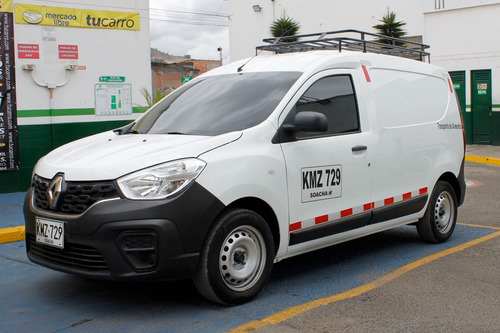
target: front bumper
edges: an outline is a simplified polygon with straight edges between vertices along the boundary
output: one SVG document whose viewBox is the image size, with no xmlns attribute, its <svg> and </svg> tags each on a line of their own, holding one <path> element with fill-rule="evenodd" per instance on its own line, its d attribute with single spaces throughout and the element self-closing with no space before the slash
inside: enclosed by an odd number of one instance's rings
<svg viewBox="0 0 500 333">
<path fill-rule="evenodd" d="M 199 255 L 208 230 L 218 214 L 224 209 L 224 205 L 212 194 L 195 182 L 179 195 L 164 200 L 146 201 L 136 201 L 119 198 L 97 202 L 81 215 L 56 214 L 35 208 L 33 204 L 32 189 L 27 192 L 24 207 L 27 255 L 30 260 L 41 265 L 64 272 L 87 277 L 123 280 L 162 280 L 191 277 L 197 269 Z M 36 243 L 36 217 L 40 217 L 64 222 L 64 250 Z"/>
</svg>

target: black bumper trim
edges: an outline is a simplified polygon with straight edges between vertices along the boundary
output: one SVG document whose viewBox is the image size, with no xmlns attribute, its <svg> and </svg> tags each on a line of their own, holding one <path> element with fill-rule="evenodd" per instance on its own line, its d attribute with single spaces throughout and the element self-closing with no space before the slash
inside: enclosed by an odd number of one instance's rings
<svg viewBox="0 0 500 333">
<path fill-rule="evenodd" d="M 32 189 L 28 191 L 24 207 L 26 227 L 28 258 L 34 262 L 53 269 L 81 276 L 125 280 L 167 280 L 193 276 L 197 268 L 199 254 L 208 231 L 215 219 L 225 207 L 217 198 L 200 185 L 195 182 L 179 195 L 164 200 L 148 201 L 136 201 L 124 199 L 103 202 L 91 207 L 82 215 L 74 219 L 60 219 L 65 224 L 65 243 L 90 247 L 96 249 L 102 256 L 108 268 L 107 270 L 91 270 L 57 261 L 30 250 L 29 239 L 34 239 L 37 216 L 46 217 L 42 212 L 32 209 L 30 204 Z M 149 245 L 152 248 L 135 249 L 133 244 L 127 251 L 122 244 L 123 234 L 155 234 L 155 241 Z"/>
</svg>

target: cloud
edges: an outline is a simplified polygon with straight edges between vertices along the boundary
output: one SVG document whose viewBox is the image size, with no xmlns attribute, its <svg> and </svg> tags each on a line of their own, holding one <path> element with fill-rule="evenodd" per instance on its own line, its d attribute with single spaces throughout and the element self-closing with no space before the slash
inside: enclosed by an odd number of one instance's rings
<svg viewBox="0 0 500 333">
<path fill-rule="evenodd" d="M 169 54 L 179 56 L 189 55 L 195 59 L 205 59 L 218 60 L 220 55 L 217 49 L 222 46 L 225 63 L 229 56 L 229 39 L 227 23 L 228 6 L 226 0 L 150 0 L 150 40 L 151 46 Z"/>
</svg>

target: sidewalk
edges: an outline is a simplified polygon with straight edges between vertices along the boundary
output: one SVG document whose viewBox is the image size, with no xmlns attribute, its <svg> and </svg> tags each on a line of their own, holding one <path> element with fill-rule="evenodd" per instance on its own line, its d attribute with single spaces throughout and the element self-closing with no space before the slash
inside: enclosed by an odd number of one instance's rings
<svg viewBox="0 0 500 333">
<path fill-rule="evenodd" d="M 466 150 L 466 155 L 472 156 L 476 156 L 493 158 L 500 159 L 500 146 L 478 145 L 467 145 Z"/>
<path fill-rule="evenodd" d="M 24 219 L 22 211 L 25 195 L 25 193 L 10 193 L 8 194 L 0 194 L 0 242 L 21 240 L 24 234 L 24 227 L 12 229 L 14 227 L 24 226 Z M 474 162 L 494 164 L 500 165 L 500 146 L 474 145 L 468 145 L 466 148 L 466 160 Z"/>
<path fill-rule="evenodd" d="M 466 161 L 481 163 L 491 164 L 496 165 L 500 165 L 500 146 L 478 145 L 467 145 L 466 150 Z"/>
<path fill-rule="evenodd" d="M 22 240 L 24 239 L 24 221 L 23 212 L 22 212 L 24 200 L 26 193 L 10 193 L 8 194 L 0 194 L 0 243 L 10 242 Z"/>
</svg>

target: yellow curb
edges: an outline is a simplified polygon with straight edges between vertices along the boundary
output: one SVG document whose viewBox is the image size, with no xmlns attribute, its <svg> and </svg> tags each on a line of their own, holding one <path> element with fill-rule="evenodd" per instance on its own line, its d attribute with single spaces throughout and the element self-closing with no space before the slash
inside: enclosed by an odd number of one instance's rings
<svg viewBox="0 0 500 333">
<path fill-rule="evenodd" d="M 500 159 L 496 158 L 486 157 L 474 156 L 466 155 L 465 158 L 466 161 L 481 163 L 496 165 L 500 165 Z"/>
<path fill-rule="evenodd" d="M 23 240 L 25 239 L 25 227 L 23 226 L 16 226 L 18 227 L 13 227 L 0 229 L 0 244 L 2 243 L 13 242 Z"/>
<path fill-rule="evenodd" d="M 464 250 L 471 247 L 500 236 L 500 230 L 492 233 L 445 250 L 433 254 L 415 261 L 399 268 L 367 284 L 330 296 L 310 301 L 287 309 L 270 316 L 244 324 L 229 331 L 229 333 L 245 333 L 253 331 L 266 326 L 278 324 L 297 315 L 319 307 L 358 296 L 368 292 L 396 279 L 404 274 L 409 272 L 428 263 L 432 262 L 444 257 Z"/>
</svg>

